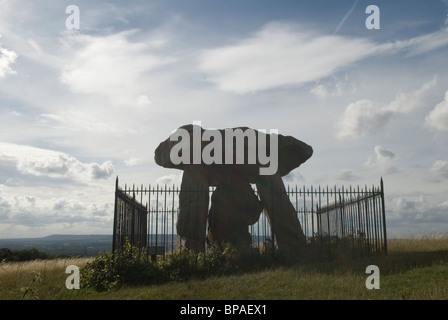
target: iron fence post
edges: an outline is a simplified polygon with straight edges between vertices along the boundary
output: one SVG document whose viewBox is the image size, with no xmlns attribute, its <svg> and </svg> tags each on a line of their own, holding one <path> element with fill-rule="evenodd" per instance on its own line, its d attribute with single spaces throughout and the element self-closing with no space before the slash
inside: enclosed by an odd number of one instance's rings
<svg viewBox="0 0 448 320">
<path fill-rule="evenodd" d="M 388 252 L 387 242 L 386 225 L 385 207 L 384 190 L 383 178 L 381 177 L 380 183 L 381 193 L 381 199 L 382 211 L 383 227 L 384 245 L 384 249 L 386 255 Z"/>
</svg>

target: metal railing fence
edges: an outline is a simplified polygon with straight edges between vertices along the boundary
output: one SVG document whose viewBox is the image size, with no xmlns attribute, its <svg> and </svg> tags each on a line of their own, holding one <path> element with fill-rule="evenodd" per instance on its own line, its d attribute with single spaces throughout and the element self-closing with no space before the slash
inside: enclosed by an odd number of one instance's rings
<svg viewBox="0 0 448 320">
<path fill-rule="evenodd" d="M 377 253 L 387 253 L 387 242 L 383 182 L 382 178 L 379 187 L 352 188 L 335 187 L 287 187 L 286 191 L 295 210 L 308 244 L 318 247 L 326 255 L 330 256 L 336 252 L 342 252 L 353 255 Z M 148 253 L 155 255 L 163 255 L 168 252 L 176 250 L 180 246 L 176 232 L 176 224 L 178 212 L 180 187 L 174 186 L 137 186 L 119 188 L 117 176 L 116 182 L 113 239 L 113 251 L 122 246 L 126 238 L 134 246 L 146 249 Z M 272 241 L 275 249 L 275 236 L 272 232 L 267 214 L 263 211 L 258 221 L 253 225 L 249 226 L 249 231 L 252 237 L 252 246 L 260 248 L 265 241 Z M 199 192 L 209 192 L 210 197 L 215 188 L 211 186 L 208 190 Z"/>
</svg>

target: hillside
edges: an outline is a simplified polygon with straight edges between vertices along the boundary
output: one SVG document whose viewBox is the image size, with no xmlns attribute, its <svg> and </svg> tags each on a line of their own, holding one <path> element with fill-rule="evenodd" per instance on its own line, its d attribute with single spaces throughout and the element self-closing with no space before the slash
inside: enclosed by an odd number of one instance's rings
<svg viewBox="0 0 448 320">
<path fill-rule="evenodd" d="M 213 306 L 222 308 L 223 304 L 230 300 L 266 300 L 258 302 L 247 302 L 251 304 L 266 303 L 270 300 L 325 300 L 330 299 L 367 300 L 374 299 L 381 300 L 388 299 L 399 300 L 404 299 L 419 300 L 423 299 L 436 300 L 448 300 L 448 240 L 446 236 L 442 238 L 406 239 L 390 239 L 390 253 L 386 256 L 374 256 L 358 260 L 338 260 L 313 264 L 300 264 L 293 266 L 276 268 L 248 273 L 238 273 L 233 275 L 195 279 L 179 282 L 170 282 L 158 285 L 126 287 L 105 292 L 97 292 L 91 289 L 69 290 L 65 287 L 68 275 L 65 271 L 68 265 L 84 266 L 91 258 L 44 261 L 32 261 L 20 263 L 2 263 L 0 270 L 0 299 L 16 300 L 24 297 L 23 287 L 31 289 L 24 299 L 59 300 L 127 300 L 131 299 L 146 300 L 160 299 L 165 300 L 215 300 L 210 302 Z M 368 265 L 375 265 L 380 268 L 379 289 L 370 289 L 365 285 L 369 275 L 365 272 Z M 204 301 L 197 303 L 186 301 L 180 301 L 166 310 L 178 316 L 182 307 L 204 305 Z M 275 310 L 269 307 L 267 315 L 273 315 Z M 39 281 L 33 281 L 37 273 Z M 157 302 L 156 306 L 160 307 L 161 303 Z"/>
<path fill-rule="evenodd" d="M 96 256 L 101 251 L 111 251 L 112 245 L 112 235 L 49 235 L 49 236 L 37 238 L 0 239 L 0 248 L 8 248 L 12 250 L 21 250 L 34 248 L 47 253 L 52 253 L 74 255 Z"/>
</svg>

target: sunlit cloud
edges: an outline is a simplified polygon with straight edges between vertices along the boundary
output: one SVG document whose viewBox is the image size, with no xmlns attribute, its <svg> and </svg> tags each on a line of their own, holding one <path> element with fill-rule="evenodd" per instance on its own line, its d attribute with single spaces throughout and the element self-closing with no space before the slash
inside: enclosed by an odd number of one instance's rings
<svg viewBox="0 0 448 320">
<path fill-rule="evenodd" d="M 12 69 L 12 65 L 16 60 L 18 56 L 16 52 L 7 49 L 0 46 L 0 79 L 5 77 L 6 75 L 10 74 L 14 74 L 17 72 Z"/>
<path fill-rule="evenodd" d="M 110 162 L 105 162 L 101 164 L 95 163 L 84 163 L 62 152 L 38 148 L 30 146 L 7 143 L 0 143 L 0 162 L 13 163 L 18 171 L 22 174 L 26 175 L 41 176 L 52 178 L 67 178 L 82 182 L 88 182 L 94 180 L 109 178 L 114 172 L 114 165 Z"/>
<path fill-rule="evenodd" d="M 213 49 L 204 50 L 199 57 L 200 69 L 208 75 L 209 81 L 217 85 L 219 89 L 242 94 L 292 85 L 297 86 L 308 82 L 324 79 L 330 75 L 356 62 L 375 55 L 405 52 L 409 56 L 418 55 L 444 47 L 448 44 L 448 29 L 446 25 L 438 31 L 406 40 L 378 43 L 362 38 L 345 37 L 334 35 L 321 35 L 300 26 L 288 23 L 275 22 L 268 24 L 252 36 L 229 45 Z M 314 93 L 322 94 L 322 87 L 316 87 Z"/>
<path fill-rule="evenodd" d="M 435 106 L 435 107 L 428 115 L 425 120 L 426 121 L 426 125 L 430 128 L 437 131 L 448 131 L 448 90 L 445 94 L 444 100 Z"/>
<path fill-rule="evenodd" d="M 413 91 L 404 93 L 400 91 L 392 101 L 386 104 L 369 100 L 361 100 L 351 103 L 345 108 L 344 113 L 336 124 L 337 136 L 340 140 L 349 139 L 353 139 L 362 137 L 368 133 L 373 133 L 377 132 L 385 126 L 394 116 L 407 114 L 424 105 L 424 100 L 430 89 L 434 87 L 438 81 L 435 76 L 431 81 L 425 83 L 419 88 Z"/>
<path fill-rule="evenodd" d="M 145 159 L 141 158 L 135 158 L 135 157 L 124 161 L 126 166 L 135 166 L 144 164 L 146 161 Z"/>
<path fill-rule="evenodd" d="M 148 104 L 149 100 L 144 98 L 140 93 L 145 84 L 142 77 L 145 73 L 163 66 L 175 60 L 165 55 L 157 55 L 150 52 L 150 46 L 144 42 L 133 42 L 128 39 L 138 31 L 131 30 L 105 36 L 74 35 L 70 43 L 71 47 L 76 48 L 64 63 L 61 72 L 61 81 L 69 87 L 71 91 L 84 94 L 97 94 L 108 98 L 111 103 L 118 104 L 134 104 L 135 97 L 139 97 L 137 104 Z"/>
<path fill-rule="evenodd" d="M 248 38 L 231 45 L 214 49 L 204 50 L 199 57 L 200 69 L 209 75 L 210 81 L 216 84 L 221 90 L 239 93 L 248 93 L 290 85 L 298 85 L 327 77 L 341 68 L 347 66 L 372 54 L 375 48 L 375 44 L 365 39 L 348 38 L 334 35 L 320 35 L 296 25 L 276 22 L 268 24 L 260 31 Z"/>
</svg>

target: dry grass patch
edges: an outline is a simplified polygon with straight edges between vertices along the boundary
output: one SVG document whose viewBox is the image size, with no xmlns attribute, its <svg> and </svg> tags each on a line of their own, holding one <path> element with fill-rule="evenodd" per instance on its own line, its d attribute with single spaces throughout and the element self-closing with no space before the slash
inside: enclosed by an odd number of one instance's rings
<svg viewBox="0 0 448 320">
<path fill-rule="evenodd" d="M 69 258 L 67 259 L 45 260 L 38 260 L 23 262 L 7 262 L 0 263 L 0 299 L 2 299 L 41 298 L 43 293 L 47 294 L 47 289 L 54 292 L 64 288 L 65 286 L 65 280 L 68 275 L 64 273 L 68 265 L 74 265 L 82 267 L 93 258 Z M 53 289 L 48 288 L 53 287 Z"/>
</svg>

